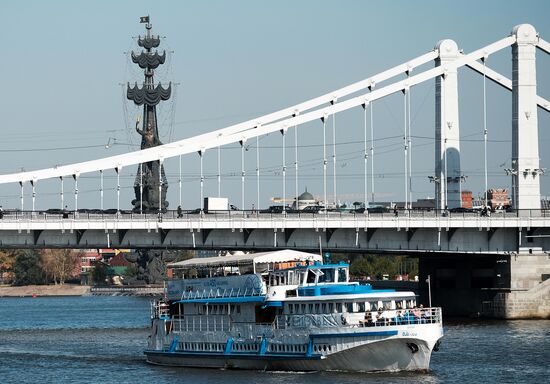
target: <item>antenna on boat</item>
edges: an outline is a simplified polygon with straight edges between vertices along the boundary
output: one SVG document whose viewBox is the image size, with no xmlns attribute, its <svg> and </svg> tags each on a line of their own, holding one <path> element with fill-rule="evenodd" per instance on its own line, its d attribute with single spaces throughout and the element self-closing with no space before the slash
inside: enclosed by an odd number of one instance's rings
<svg viewBox="0 0 550 384">
<path fill-rule="evenodd" d="M 319 248 L 321 260 L 322 264 L 323 262 L 323 252 L 322 248 L 321 235 L 319 235 Z"/>
<path fill-rule="evenodd" d="M 431 279 L 429 274 L 426 280 L 426 281 L 428 285 L 429 301 L 429 305 L 430 309 L 432 307 L 431 292 Z"/>
</svg>

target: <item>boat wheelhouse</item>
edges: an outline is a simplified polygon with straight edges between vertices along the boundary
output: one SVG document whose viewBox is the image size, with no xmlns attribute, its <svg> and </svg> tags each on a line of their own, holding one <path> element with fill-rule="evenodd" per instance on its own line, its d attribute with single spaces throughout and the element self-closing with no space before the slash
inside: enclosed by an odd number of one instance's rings
<svg viewBox="0 0 550 384">
<path fill-rule="evenodd" d="M 442 335 L 441 308 L 417 308 L 415 293 L 390 290 L 375 290 L 371 286 L 349 281 L 349 266 L 343 263 L 322 265 L 320 255 L 288 250 L 283 251 L 187 260 L 169 265 L 174 269 L 174 278 L 168 282 L 166 299 L 155 303 L 152 313 L 152 325 L 149 346 L 145 352 L 148 361 L 154 364 L 203 367 L 307 371 L 314 370 L 376 371 L 427 370 L 432 350 L 436 349 Z"/>
</svg>

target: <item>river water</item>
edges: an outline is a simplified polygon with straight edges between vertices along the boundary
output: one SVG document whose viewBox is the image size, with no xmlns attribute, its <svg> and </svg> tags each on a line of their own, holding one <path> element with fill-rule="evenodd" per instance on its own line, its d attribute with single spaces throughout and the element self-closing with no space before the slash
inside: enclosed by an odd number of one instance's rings
<svg viewBox="0 0 550 384">
<path fill-rule="evenodd" d="M 433 354 L 429 373 L 304 373 L 241 371 L 160 367 L 147 364 L 142 353 L 146 346 L 149 317 L 149 299 L 130 297 L 91 297 L 0 298 L 0 383 L 156 383 L 219 383 L 232 384 L 251 383 L 276 384 L 309 383 L 313 384 L 334 383 L 537 383 L 548 382 L 550 374 L 550 320 L 524 321 L 445 321 L 445 334 L 440 351 Z"/>
</svg>

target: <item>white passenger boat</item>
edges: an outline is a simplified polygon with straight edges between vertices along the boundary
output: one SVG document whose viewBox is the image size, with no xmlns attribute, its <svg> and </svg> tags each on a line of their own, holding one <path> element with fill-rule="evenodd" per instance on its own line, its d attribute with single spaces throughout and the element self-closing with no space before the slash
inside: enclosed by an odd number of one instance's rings
<svg viewBox="0 0 550 384">
<path fill-rule="evenodd" d="M 155 302 L 152 308 L 152 324 L 148 348 L 145 352 L 148 362 L 161 365 L 222 368 L 305 371 L 319 370 L 371 371 L 428 370 L 432 351 L 437 349 L 443 333 L 441 308 L 417 308 L 415 293 L 372 289 L 371 285 L 361 285 L 350 281 L 348 264 L 322 264 L 320 255 L 287 250 L 276 252 L 194 259 L 172 264 L 176 276 L 168 282 L 166 298 Z"/>
</svg>

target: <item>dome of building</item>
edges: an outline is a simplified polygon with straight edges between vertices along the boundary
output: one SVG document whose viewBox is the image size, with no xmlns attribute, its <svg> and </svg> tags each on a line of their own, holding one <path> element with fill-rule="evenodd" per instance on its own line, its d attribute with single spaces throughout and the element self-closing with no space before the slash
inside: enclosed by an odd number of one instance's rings
<svg viewBox="0 0 550 384">
<path fill-rule="evenodd" d="M 295 209 L 302 210 L 305 208 L 309 206 L 313 206 L 317 205 L 315 198 L 312 194 L 308 192 L 306 187 L 305 193 L 304 191 L 301 195 L 299 195 L 293 206 Z"/>
<path fill-rule="evenodd" d="M 305 192 L 301 194 L 298 198 L 298 200 L 302 201 L 305 200 L 315 200 L 314 196 L 306 190 Z"/>
</svg>

